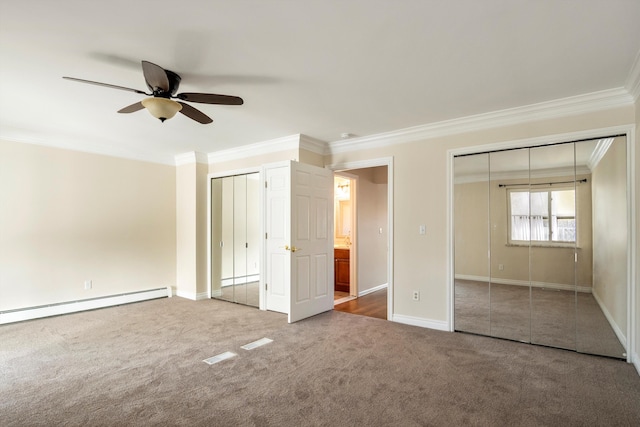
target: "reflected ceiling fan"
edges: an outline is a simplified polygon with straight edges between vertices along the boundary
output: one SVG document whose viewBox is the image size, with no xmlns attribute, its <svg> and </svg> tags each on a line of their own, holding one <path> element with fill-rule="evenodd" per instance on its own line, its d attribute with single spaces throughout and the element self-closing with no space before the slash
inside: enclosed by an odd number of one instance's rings
<svg viewBox="0 0 640 427">
<path fill-rule="evenodd" d="M 243 99 L 236 96 L 203 93 L 185 92 L 176 94 L 181 80 L 179 75 L 150 62 L 142 60 L 142 66 L 143 74 L 150 93 L 135 89 L 104 83 L 64 76 L 64 79 L 133 92 L 149 96 L 141 101 L 120 109 L 118 113 L 131 113 L 146 108 L 151 114 L 162 122 L 173 117 L 178 112 L 200 123 L 205 124 L 212 123 L 212 119 L 197 109 L 182 101 L 208 104 L 229 105 L 243 105 Z M 179 101 L 172 100 L 177 98 Z"/>
</svg>

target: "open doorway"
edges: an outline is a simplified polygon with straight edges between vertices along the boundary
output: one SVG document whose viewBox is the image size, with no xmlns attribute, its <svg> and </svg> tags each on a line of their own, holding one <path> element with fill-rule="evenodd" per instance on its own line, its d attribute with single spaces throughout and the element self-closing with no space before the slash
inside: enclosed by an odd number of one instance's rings
<svg viewBox="0 0 640 427">
<path fill-rule="evenodd" d="M 390 228 L 389 165 L 339 170 L 335 177 L 335 261 L 335 293 L 334 310 L 386 319 L 390 319 L 390 280 L 389 255 Z"/>
<path fill-rule="evenodd" d="M 356 253 L 357 243 L 356 239 L 357 215 L 356 193 L 358 176 L 344 172 L 335 174 L 334 179 L 334 295 L 334 306 L 357 298 L 357 260 Z"/>
</svg>

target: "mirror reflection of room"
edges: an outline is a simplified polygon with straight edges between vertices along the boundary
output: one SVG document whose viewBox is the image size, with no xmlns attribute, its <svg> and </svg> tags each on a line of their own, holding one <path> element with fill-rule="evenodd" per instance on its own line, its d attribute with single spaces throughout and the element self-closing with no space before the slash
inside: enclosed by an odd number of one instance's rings
<svg viewBox="0 0 640 427">
<path fill-rule="evenodd" d="M 623 136 L 579 142 L 499 151 L 460 156 L 454 159 L 455 285 L 454 320 L 455 330 L 619 358 L 627 357 L 624 346 L 627 326 L 626 300 L 627 296 L 626 272 L 627 250 L 626 141 Z"/>
<path fill-rule="evenodd" d="M 260 196 L 259 173 L 212 178 L 211 196 L 212 212 L 212 297 L 236 303 L 259 307 L 259 281 L 260 267 L 259 263 L 260 245 L 260 211 L 259 206 Z"/>
</svg>

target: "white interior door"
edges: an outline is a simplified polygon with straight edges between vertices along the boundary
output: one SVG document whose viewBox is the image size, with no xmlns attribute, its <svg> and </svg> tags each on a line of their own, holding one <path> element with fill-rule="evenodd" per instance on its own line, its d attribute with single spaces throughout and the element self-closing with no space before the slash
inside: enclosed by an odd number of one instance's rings
<svg viewBox="0 0 640 427">
<path fill-rule="evenodd" d="M 291 162 L 291 242 L 290 246 L 291 260 L 291 288 L 288 318 L 290 323 L 333 309 L 334 292 L 333 273 L 334 268 L 333 257 L 333 171 L 297 162 Z"/>
<path fill-rule="evenodd" d="M 266 309 L 289 314 L 287 320 L 291 323 L 333 309 L 333 171 L 291 161 L 288 165 L 265 168 L 265 176 L 267 185 L 265 198 L 266 210 Z"/>
<path fill-rule="evenodd" d="M 265 194 L 266 245 L 265 266 L 266 306 L 267 310 L 285 313 L 289 312 L 290 277 L 291 264 L 290 253 L 284 248 L 289 244 L 290 236 L 290 169 L 288 165 L 283 167 L 265 168 L 266 189 Z"/>
</svg>

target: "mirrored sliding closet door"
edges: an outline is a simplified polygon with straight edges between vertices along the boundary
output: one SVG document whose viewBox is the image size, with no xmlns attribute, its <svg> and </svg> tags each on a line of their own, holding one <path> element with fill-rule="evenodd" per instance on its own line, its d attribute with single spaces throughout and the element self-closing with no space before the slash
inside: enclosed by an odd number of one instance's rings
<svg viewBox="0 0 640 427">
<path fill-rule="evenodd" d="M 626 358 L 624 346 L 627 320 L 627 240 L 626 143 L 625 136 L 459 156 L 454 158 L 454 219 L 455 249 L 454 316 L 455 330 L 524 342 L 619 358 Z"/>
</svg>

